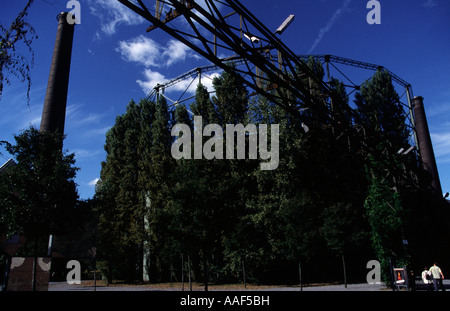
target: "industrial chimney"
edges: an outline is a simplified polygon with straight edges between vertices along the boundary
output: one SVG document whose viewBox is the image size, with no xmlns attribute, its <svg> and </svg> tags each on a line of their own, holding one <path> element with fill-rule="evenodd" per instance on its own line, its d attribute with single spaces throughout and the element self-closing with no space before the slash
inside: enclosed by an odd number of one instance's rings
<svg viewBox="0 0 450 311">
<path fill-rule="evenodd" d="M 65 117 L 69 78 L 74 28 L 74 23 L 69 23 L 70 17 L 67 18 L 70 13 L 64 12 L 58 15 L 58 26 L 53 55 L 50 71 L 40 127 L 40 131 L 57 132 L 64 134 Z"/>
<path fill-rule="evenodd" d="M 437 196 L 442 196 L 442 190 L 433 148 L 428 125 L 423 103 L 424 97 L 418 96 L 413 99 L 415 120 L 416 131 L 418 143 L 419 152 L 422 163 L 423 168 L 429 173 L 432 179 L 431 181 L 431 185 Z"/>
</svg>

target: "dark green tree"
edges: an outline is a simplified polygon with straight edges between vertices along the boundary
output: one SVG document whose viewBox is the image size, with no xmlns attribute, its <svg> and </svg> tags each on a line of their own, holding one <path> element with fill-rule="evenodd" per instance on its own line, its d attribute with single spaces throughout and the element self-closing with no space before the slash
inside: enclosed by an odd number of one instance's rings
<svg viewBox="0 0 450 311">
<path fill-rule="evenodd" d="M 220 238 L 223 226 L 226 220 L 223 214 L 224 196 L 223 189 L 218 181 L 222 178 L 221 173 L 224 171 L 220 168 L 225 164 L 220 160 L 213 160 L 201 159 L 182 164 L 178 173 L 177 178 L 186 178 L 179 174 L 179 172 L 191 173 L 189 180 L 178 184 L 178 193 L 184 193 L 183 198 L 178 195 L 178 203 L 182 210 L 184 215 L 190 215 L 182 223 L 184 229 L 196 227 L 190 234 L 186 235 L 184 240 L 187 246 L 190 248 L 189 252 L 193 261 L 194 265 L 199 267 L 198 275 L 202 276 L 205 286 L 205 290 L 208 290 L 208 285 L 210 276 L 211 258 L 220 244 Z M 219 116 L 216 108 L 210 99 L 208 91 L 205 86 L 199 84 L 196 91 L 195 100 L 190 107 L 195 116 L 201 116 L 203 119 L 203 128 L 207 124 L 219 123 Z M 206 142 L 209 138 L 203 137 L 202 142 Z M 189 188 L 191 193 L 186 192 Z M 189 247 L 194 246 L 194 250 Z"/>
<path fill-rule="evenodd" d="M 219 124 L 223 126 L 227 124 L 243 124 L 248 122 L 246 122 L 248 107 L 248 91 L 245 85 L 230 73 L 224 72 L 222 75 L 213 79 L 213 85 L 216 93 L 212 100 L 217 110 L 219 118 Z"/>
<path fill-rule="evenodd" d="M 105 148 L 107 155 L 106 161 L 102 163 L 100 181 L 96 192 L 97 210 L 99 217 L 99 258 L 105 261 L 105 268 L 109 281 L 112 281 L 114 267 L 125 279 L 130 280 L 139 279 L 142 275 L 141 270 L 136 269 L 136 263 L 140 261 L 142 256 L 142 245 L 144 237 L 143 209 L 140 189 L 135 186 L 139 184 L 139 170 L 138 153 L 141 109 L 138 105 L 133 100 L 128 104 L 126 114 L 117 117 L 115 125 L 107 132 Z M 123 270 L 118 271 L 119 267 Z"/>
<path fill-rule="evenodd" d="M 75 161 L 74 154 L 66 154 L 61 151 L 62 142 L 64 138 L 57 134 L 45 132 L 41 133 L 33 127 L 14 137 L 15 145 L 3 141 L 7 152 L 11 154 L 18 164 L 9 168 L 1 175 L 2 207 L 2 221 L 6 226 L 8 234 L 21 233 L 30 236 L 60 232 L 64 231 L 66 213 L 75 206 L 78 196 L 74 179 L 78 168 L 74 167 Z"/>
<path fill-rule="evenodd" d="M 382 70 L 378 70 L 371 79 L 364 82 L 361 87 L 359 92 L 355 96 L 355 100 L 360 121 L 364 127 L 370 143 L 376 145 L 380 140 L 396 149 L 396 151 L 408 144 L 409 132 L 406 123 L 407 116 L 399 100 L 399 96 L 395 90 L 389 72 Z"/>
<path fill-rule="evenodd" d="M 408 257 L 401 243 L 404 238 L 403 234 L 408 216 L 403 204 L 401 196 L 401 184 L 406 172 L 405 167 L 406 159 L 401 159 L 397 152 L 401 148 L 408 146 L 409 132 L 405 121 L 407 117 L 400 102 L 399 97 L 393 86 L 390 74 L 384 70 L 378 70 L 371 79 L 363 83 L 360 91 L 354 96 L 360 123 L 364 127 L 363 146 L 366 151 L 365 160 L 365 168 L 368 185 L 367 197 L 364 204 L 371 229 L 371 238 L 374 251 L 382 265 L 385 280 L 389 281 L 389 267 L 388 263 L 390 259 L 406 265 L 408 261 Z"/>
<path fill-rule="evenodd" d="M 171 136 L 171 130 L 172 122 L 170 113 L 168 109 L 167 103 L 164 97 L 160 97 L 155 105 L 155 112 L 153 120 L 151 124 L 151 144 L 149 148 L 150 156 L 150 163 L 148 175 L 148 181 L 144 189 L 145 193 L 148 193 L 148 204 L 145 215 L 148 227 L 145 233 L 149 235 L 150 245 L 150 249 L 154 263 L 162 270 L 169 270 L 180 253 L 180 250 L 173 235 L 174 230 L 173 225 L 172 209 L 173 203 L 172 196 L 172 182 L 171 177 L 172 173 L 175 168 L 175 161 L 171 155 L 171 145 L 173 140 Z"/>
<path fill-rule="evenodd" d="M 370 170 L 369 177 L 369 185 L 368 194 L 364 204 L 368 217 L 371 228 L 371 235 L 372 245 L 374 252 L 381 264 L 383 278 L 385 282 L 390 283 L 389 261 L 395 261 L 397 265 L 404 266 L 409 265 L 407 254 L 402 243 L 405 238 L 403 234 L 405 226 L 406 213 L 402 205 L 401 199 L 398 193 L 393 191 L 386 179 L 381 176 L 376 174 L 374 170 Z"/>
<path fill-rule="evenodd" d="M 151 167 L 152 163 L 151 156 L 151 148 L 153 139 L 152 134 L 152 124 L 155 116 L 156 107 L 154 101 L 145 100 L 141 100 L 139 104 L 140 112 L 140 128 L 138 136 L 139 140 L 137 147 L 138 157 L 135 161 L 137 161 L 138 167 L 137 175 L 138 174 L 137 188 L 139 189 L 139 208 L 136 212 L 136 218 L 138 223 L 141 222 L 143 237 L 142 243 L 139 248 L 140 256 L 142 259 L 142 266 L 139 262 L 139 267 L 148 271 L 151 262 L 150 255 L 152 254 L 151 249 L 152 244 L 149 235 L 148 220 L 147 218 L 150 212 L 150 192 L 148 188 L 148 184 L 151 178 Z"/>
<path fill-rule="evenodd" d="M 217 123 L 218 119 L 217 112 L 213 104 L 212 104 L 208 90 L 204 85 L 200 84 L 197 87 L 195 94 L 195 100 L 190 106 L 192 112 L 197 116 L 202 116 L 203 120 L 203 123 L 208 124 Z"/>
<path fill-rule="evenodd" d="M 9 167 L 0 175 L 0 221 L 3 234 L 10 236 L 16 234 L 24 235 L 29 242 L 28 247 L 34 256 L 43 255 L 43 248 L 39 249 L 39 242 L 48 238 L 49 234 L 64 235 L 71 226 L 72 217 L 78 199 L 77 186 L 74 180 L 78 168 L 74 167 L 75 161 L 74 154 L 63 153 L 61 149 L 64 137 L 58 133 L 40 132 L 32 127 L 15 136 L 15 144 L 3 141 L 6 151 L 11 154 L 17 165 Z"/>
<path fill-rule="evenodd" d="M 127 107 L 127 111 L 123 116 L 121 125 L 124 129 L 124 136 L 121 142 L 122 146 L 122 154 L 120 159 L 121 165 L 119 172 L 120 178 L 115 200 L 119 214 L 122 218 L 124 229 L 126 229 L 121 236 L 121 242 L 124 247 L 123 265 L 127 267 L 127 280 L 141 279 L 142 271 L 135 266 L 141 267 L 141 264 L 135 264 L 141 260 L 140 248 L 143 241 L 143 223 L 141 199 L 141 190 L 136 186 L 138 182 L 139 161 L 136 161 L 139 157 L 138 153 L 140 126 L 140 118 L 141 116 L 140 107 L 132 100 Z"/>
</svg>

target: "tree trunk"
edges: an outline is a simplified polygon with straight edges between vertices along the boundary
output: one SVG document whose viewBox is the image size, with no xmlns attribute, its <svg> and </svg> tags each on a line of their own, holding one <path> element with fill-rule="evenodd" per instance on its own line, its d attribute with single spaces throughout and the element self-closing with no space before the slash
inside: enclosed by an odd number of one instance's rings
<svg viewBox="0 0 450 311">
<path fill-rule="evenodd" d="M 243 276 L 244 286 L 245 290 L 247 288 L 246 279 L 245 267 L 244 260 L 242 260 L 242 264 Z"/>
<path fill-rule="evenodd" d="M 206 251 L 204 254 L 203 264 L 204 274 L 204 287 L 205 291 L 208 291 L 208 268 L 207 264 Z"/>
<path fill-rule="evenodd" d="M 302 278 L 301 262 L 300 261 L 298 265 L 299 269 L 299 277 L 300 291 L 303 291 Z"/>
<path fill-rule="evenodd" d="M 32 291 L 36 291 L 37 275 L 36 276 L 37 270 L 37 257 L 38 239 L 36 236 L 34 239 L 34 248 L 33 252 L 34 256 L 33 260 L 33 264 L 32 283 Z"/>
<path fill-rule="evenodd" d="M 189 290 L 192 291 L 192 287 L 191 274 L 191 266 L 190 257 L 188 253 L 188 269 L 189 285 Z"/>
<path fill-rule="evenodd" d="M 181 277 L 182 287 L 182 291 L 184 291 L 184 255 L 182 252 L 181 257 Z"/>
<path fill-rule="evenodd" d="M 112 284 L 113 275 L 112 270 L 113 268 L 111 263 L 109 263 L 108 275 L 107 279 L 108 287 L 111 283 Z"/>
<path fill-rule="evenodd" d="M 347 288 L 347 284 L 346 269 L 344 254 L 343 252 L 342 254 L 342 260 L 343 268 L 344 280 L 345 288 Z"/>
</svg>

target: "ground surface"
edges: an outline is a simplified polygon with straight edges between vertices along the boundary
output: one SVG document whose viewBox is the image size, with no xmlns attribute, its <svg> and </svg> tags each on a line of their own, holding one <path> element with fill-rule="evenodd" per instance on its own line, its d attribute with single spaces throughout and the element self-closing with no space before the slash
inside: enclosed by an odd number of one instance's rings
<svg viewBox="0 0 450 311">
<path fill-rule="evenodd" d="M 183 284 L 179 283 L 149 284 L 142 285 L 114 284 L 107 286 L 101 280 L 95 285 L 95 290 L 100 291 L 183 291 Z M 313 284 L 315 285 L 303 286 L 302 291 L 378 291 L 391 290 L 383 284 L 379 285 L 359 284 L 348 284 L 346 288 L 343 284 L 337 285 L 333 285 Z M 299 286 L 265 286 L 249 285 L 245 288 L 243 284 L 233 284 L 229 285 L 208 285 L 208 291 L 298 291 L 300 290 Z M 81 285 L 70 285 L 65 282 L 51 282 L 49 285 L 49 291 L 94 291 L 94 285 L 93 281 L 82 281 Z M 204 291 L 204 285 L 196 283 L 192 285 L 192 291 Z M 189 284 L 185 282 L 184 287 L 184 291 L 190 291 Z"/>
</svg>

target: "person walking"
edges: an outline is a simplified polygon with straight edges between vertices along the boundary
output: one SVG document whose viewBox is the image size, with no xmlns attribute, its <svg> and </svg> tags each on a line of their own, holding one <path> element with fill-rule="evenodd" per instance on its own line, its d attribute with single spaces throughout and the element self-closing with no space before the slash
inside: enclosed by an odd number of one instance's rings
<svg viewBox="0 0 450 311">
<path fill-rule="evenodd" d="M 443 282 L 444 276 L 441 269 L 438 267 L 436 261 L 434 264 L 429 270 L 433 278 L 434 287 L 435 291 L 439 291 L 439 287 L 444 291 L 445 291 L 445 287 L 443 286 Z"/>
<path fill-rule="evenodd" d="M 432 279 L 431 272 L 429 271 L 427 267 L 425 267 L 421 274 L 422 280 L 426 287 L 428 291 L 431 291 L 433 289 L 432 284 Z"/>
</svg>

